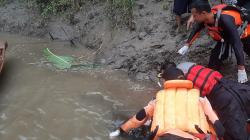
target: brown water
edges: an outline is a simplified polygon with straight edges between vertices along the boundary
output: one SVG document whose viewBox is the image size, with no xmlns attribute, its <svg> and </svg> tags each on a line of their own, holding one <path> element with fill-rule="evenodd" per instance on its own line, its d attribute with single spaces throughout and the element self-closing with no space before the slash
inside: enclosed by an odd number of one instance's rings
<svg viewBox="0 0 250 140">
<path fill-rule="evenodd" d="M 145 82 L 139 82 L 131 81 L 124 72 L 113 71 L 103 67 L 94 70 L 89 69 L 62 71 L 57 71 L 50 64 L 46 63 L 46 59 L 42 56 L 42 50 L 47 47 L 51 48 L 55 53 L 73 55 L 84 59 L 92 50 L 87 50 L 82 47 L 78 48 L 72 47 L 66 42 L 50 42 L 52 41 L 6 34 L 0 34 L 1 40 L 7 40 L 9 43 L 6 56 L 6 61 L 3 72 L 0 78 L 0 139 L 3 140 L 102 140 L 109 139 L 108 134 L 115 128 L 115 124 L 120 121 L 127 118 L 143 106 L 153 97 L 155 90 L 152 85 Z"/>
</svg>

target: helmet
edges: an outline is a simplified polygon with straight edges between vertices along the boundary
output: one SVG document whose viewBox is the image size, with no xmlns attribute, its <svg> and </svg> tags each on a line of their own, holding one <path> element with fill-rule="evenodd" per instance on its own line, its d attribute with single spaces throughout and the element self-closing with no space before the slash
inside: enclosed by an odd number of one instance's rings
<svg viewBox="0 0 250 140">
<path fill-rule="evenodd" d="M 177 68 L 183 71 L 184 75 L 187 73 L 190 68 L 194 65 L 196 65 L 196 63 L 190 62 L 184 62 L 179 64 L 178 63 Z"/>
</svg>

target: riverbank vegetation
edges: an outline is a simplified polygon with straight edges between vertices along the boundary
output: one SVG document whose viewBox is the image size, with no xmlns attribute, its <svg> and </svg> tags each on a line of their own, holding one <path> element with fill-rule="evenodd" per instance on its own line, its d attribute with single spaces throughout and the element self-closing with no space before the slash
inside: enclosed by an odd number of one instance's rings
<svg viewBox="0 0 250 140">
<path fill-rule="evenodd" d="M 97 4 L 102 3 L 106 6 L 104 13 L 106 13 L 107 17 L 110 19 L 112 28 L 113 27 L 117 27 L 121 25 L 125 25 L 131 28 L 132 28 L 133 14 L 134 0 L 18 0 L 25 3 L 31 8 L 38 8 L 42 17 L 47 18 L 51 16 L 57 16 L 64 13 L 74 13 L 84 9 L 84 6 L 88 3 Z M 1 5 L 5 5 L 7 0 L 6 0 L 0 0 Z"/>
</svg>

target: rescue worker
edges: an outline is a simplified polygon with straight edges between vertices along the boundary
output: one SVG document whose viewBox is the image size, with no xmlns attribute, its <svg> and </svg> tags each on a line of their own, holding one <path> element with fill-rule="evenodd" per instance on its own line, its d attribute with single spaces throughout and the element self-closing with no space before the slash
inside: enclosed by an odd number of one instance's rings
<svg viewBox="0 0 250 140">
<path fill-rule="evenodd" d="M 110 137 L 112 138 L 121 135 L 119 134 L 127 133 L 132 129 L 137 128 L 143 125 L 146 121 L 150 120 L 155 116 L 153 116 L 156 103 L 156 99 L 154 99 L 149 102 L 147 106 L 142 109 L 135 115 L 127 121 L 121 125 L 118 129 L 110 133 Z M 223 136 L 225 131 L 224 128 L 212 108 L 207 98 L 200 98 L 199 102 L 200 102 L 205 114 L 207 115 L 210 121 L 213 125 L 216 133 L 219 137 Z M 179 130 L 169 130 L 169 131 L 165 133 L 166 134 L 160 136 L 163 140 L 163 138 L 170 139 L 178 139 L 182 140 L 189 139 L 194 139 L 207 137 L 211 137 L 212 138 L 207 140 L 211 140 L 215 138 L 217 138 L 213 135 L 207 134 L 196 134 L 192 135 L 183 131 Z M 160 75 L 165 81 L 169 80 L 178 79 L 184 79 L 183 72 L 175 67 L 172 67 L 166 71 L 165 72 L 171 73 L 171 76 L 164 74 Z M 152 139 L 157 132 L 153 132 L 149 139 Z"/>
<path fill-rule="evenodd" d="M 243 83 L 248 81 L 247 75 L 245 70 L 245 66 L 244 51 L 250 56 L 250 25 L 246 21 L 242 20 L 240 12 L 235 8 L 230 7 L 227 11 L 228 6 L 224 4 L 225 5 L 217 5 L 211 9 L 209 3 L 205 1 L 196 0 L 191 6 L 191 12 L 194 18 L 197 23 L 194 27 L 186 43 L 178 52 L 179 54 L 183 55 L 187 53 L 190 47 L 194 40 L 198 37 L 199 33 L 202 29 L 206 27 L 208 29 L 208 33 L 217 43 L 213 50 L 212 49 L 210 57 L 208 67 L 214 69 L 219 70 L 223 60 L 227 59 L 229 54 L 230 48 L 231 45 L 234 50 L 237 61 L 238 69 L 238 82 Z M 240 28 L 242 24 L 246 25 L 246 28 Z M 241 36 L 239 35 L 239 31 L 242 32 Z"/>
<path fill-rule="evenodd" d="M 242 7 L 246 8 L 247 9 L 246 7 L 247 7 L 249 6 L 244 7 L 246 5 L 248 5 L 245 0 L 237 0 L 239 1 L 235 0 L 222 0 L 220 1 L 216 0 L 212 0 L 214 1 L 210 1 L 210 5 L 211 5 L 213 6 L 218 4 L 219 1 L 221 4 L 225 3 L 223 4 L 232 5 L 236 5 Z M 194 23 L 194 19 L 192 15 L 191 15 L 187 22 L 187 30 L 189 30 Z"/>
<path fill-rule="evenodd" d="M 232 5 L 240 7 L 244 9 L 248 10 L 249 13 L 250 5 L 250 1 L 242 0 L 221 0 L 222 1 L 219 3 L 223 4 Z M 187 30 L 189 30 L 192 26 L 194 24 L 194 20 L 193 15 L 191 15 L 188 20 L 187 23 Z M 210 0 L 210 4 L 213 6 L 218 4 L 218 3 L 217 0 L 214 0 L 212 3 Z M 217 4 L 214 3 L 216 3 L 217 1 Z"/>
<path fill-rule="evenodd" d="M 250 86 L 242 84 L 229 80 L 225 79 L 219 72 L 193 63 L 185 62 L 187 63 L 182 63 L 176 66 L 178 69 L 182 70 L 186 79 L 193 81 L 194 88 L 200 89 L 201 97 L 207 97 L 212 106 L 212 107 L 217 114 L 225 129 L 224 140 L 246 140 L 250 138 L 247 129 L 247 121 L 250 116 Z M 165 77 L 171 76 L 173 74 L 165 68 L 170 64 L 166 61 L 162 66 L 161 70 Z M 178 76 L 183 76 L 182 74 Z"/>
</svg>

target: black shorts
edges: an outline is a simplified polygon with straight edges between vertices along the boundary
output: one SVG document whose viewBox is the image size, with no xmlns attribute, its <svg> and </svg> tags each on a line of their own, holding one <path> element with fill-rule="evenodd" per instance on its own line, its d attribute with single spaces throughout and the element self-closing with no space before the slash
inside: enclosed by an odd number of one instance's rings
<svg viewBox="0 0 250 140">
<path fill-rule="evenodd" d="M 180 16 L 181 15 L 188 12 L 189 11 L 189 7 L 191 3 L 191 0 L 174 0 L 174 6 L 173 11 L 175 14 Z"/>
</svg>

